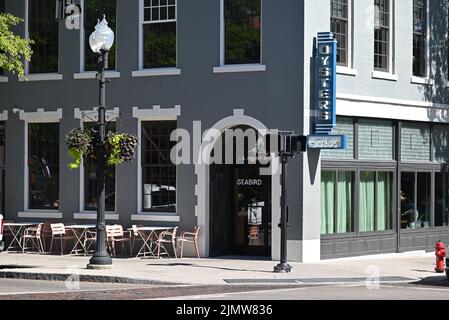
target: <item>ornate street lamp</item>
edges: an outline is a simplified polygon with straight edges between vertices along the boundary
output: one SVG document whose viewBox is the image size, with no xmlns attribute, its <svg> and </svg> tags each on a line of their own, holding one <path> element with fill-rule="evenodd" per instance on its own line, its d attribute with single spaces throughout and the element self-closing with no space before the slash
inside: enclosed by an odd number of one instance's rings
<svg viewBox="0 0 449 320">
<path fill-rule="evenodd" d="M 95 31 L 90 35 L 89 42 L 92 51 L 97 54 L 98 60 L 98 66 L 100 90 L 98 113 L 98 134 L 99 144 L 103 145 L 105 138 L 105 110 L 106 98 L 105 91 L 107 81 L 105 77 L 105 71 L 108 67 L 108 54 L 114 42 L 114 32 L 108 26 L 105 15 L 103 15 L 103 20 L 98 22 L 95 27 Z M 102 148 L 98 148 L 97 153 L 97 161 L 98 161 L 96 174 L 97 178 L 97 228 L 96 250 L 89 262 L 88 268 L 93 269 L 111 268 L 112 264 L 112 260 L 106 249 L 106 234 L 105 211 L 105 183 L 106 155 L 102 152 Z"/>
</svg>

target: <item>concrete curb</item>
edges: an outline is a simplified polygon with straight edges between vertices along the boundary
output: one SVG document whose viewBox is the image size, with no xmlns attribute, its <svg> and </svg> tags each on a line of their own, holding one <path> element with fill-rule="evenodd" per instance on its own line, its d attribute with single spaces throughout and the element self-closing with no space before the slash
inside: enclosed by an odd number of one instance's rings
<svg viewBox="0 0 449 320">
<path fill-rule="evenodd" d="M 54 281 L 62 281 L 73 280 L 76 276 L 80 282 L 109 283 L 132 284 L 160 285 L 174 286 L 177 285 L 187 285 L 181 283 L 169 282 L 152 280 L 113 276 L 95 275 L 73 274 L 51 273 L 26 272 L 4 271 L 0 271 L 0 278 L 7 279 L 39 280 Z"/>
</svg>

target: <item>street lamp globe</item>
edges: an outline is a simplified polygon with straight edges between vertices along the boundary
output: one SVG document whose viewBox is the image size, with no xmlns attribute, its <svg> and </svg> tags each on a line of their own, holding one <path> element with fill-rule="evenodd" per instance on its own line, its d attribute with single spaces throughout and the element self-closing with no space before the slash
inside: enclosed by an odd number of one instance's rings
<svg viewBox="0 0 449 320">
<path fill-rule="evenodd" d="M 101 51 L 109 51 L 113 45 L 115 36 L 113 31 L 108 25 L 105 15 L 104 14 L 101 23 L 98 19 L 98 22 L 93 33 L 90 35 L 89 42 L 91 48 L 94 53 L 101 53 Z"/>
</svg>

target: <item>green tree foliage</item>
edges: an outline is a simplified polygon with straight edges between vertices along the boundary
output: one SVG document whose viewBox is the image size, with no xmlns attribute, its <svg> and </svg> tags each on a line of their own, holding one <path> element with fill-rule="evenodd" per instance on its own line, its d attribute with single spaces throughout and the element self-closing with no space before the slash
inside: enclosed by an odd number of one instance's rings
<svg viewBox="0 0 449 320">
<path fill-rule="evenodd" d="M 32 53 L 31 45 L 34 41 L 25 39 L 13 33 L 10 28 L 23 22 L 23 19 L 14 16 L 8 13 L 0 13 L 0 69 L 17 74 L 22 77 L 24 76 L 24 67 L 23 60 L 30 61 Z"/>
</svg>

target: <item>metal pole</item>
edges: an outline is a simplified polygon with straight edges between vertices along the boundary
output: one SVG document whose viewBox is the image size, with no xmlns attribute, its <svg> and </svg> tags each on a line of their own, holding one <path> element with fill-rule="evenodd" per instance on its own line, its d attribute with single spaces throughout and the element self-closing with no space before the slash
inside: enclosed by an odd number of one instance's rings
<svg viewBox="0 0 449 320">
<path fill-rule="evenodd" d="M 89 262 L 88 268 L 106 268 L 112 266 L 112 260 L 106 249 L 106 234 L 105 211 L 105 179 L 106 159 L 101 147 L 97 149 L 97 159 L 98 163 L 96 172 L 97 178 L 97 224 L 96 228 L 97 232 L 96 241 L 96 250 Z M 105 71 L 108 67 L 108 50 L 101 50 L 101 55 L 99 56 L 100 78 L 99 82 L 100 84 L 98 116 L 98 137 L 100 145 L 103 145 L 106 137 L 105 134 L 105 116 L 106 96 L 105 91 L 107 81 L 105 77 Z"/>
<path fill-rule="evenodd" d="M 274 267 L 274 272 L 279 273 L 284 272 L 288 273 L 292 271 L 292 267 L 288 264 L 287 259 L 287 206 L 286 174 L 288 158 L 288 155 L 282 153 L 281 158 L 282 167 L 281 182 L 281 186 L 282 190 L 281 197 L 281 218 L 279 226 L 281 230 L 281 254 L 280 263 Z"/>
</svg>

